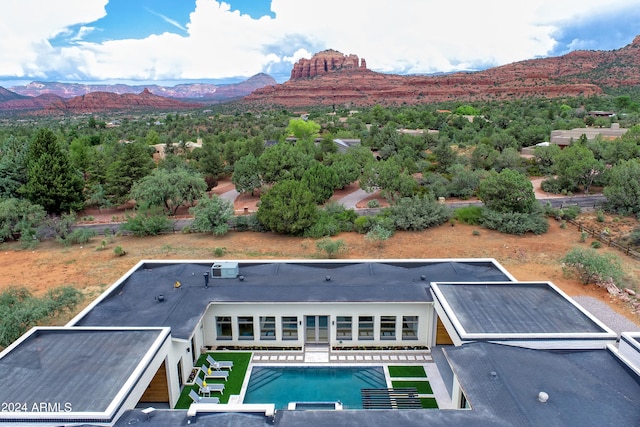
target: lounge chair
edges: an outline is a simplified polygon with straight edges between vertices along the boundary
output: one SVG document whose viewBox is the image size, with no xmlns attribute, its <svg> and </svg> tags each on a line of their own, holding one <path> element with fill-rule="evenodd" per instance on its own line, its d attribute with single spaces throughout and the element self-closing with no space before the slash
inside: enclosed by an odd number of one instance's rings
<svg viewBox="0 0 640 427">
<path fill-rule="evenodd" d="M 213 403 L 218 404 L 220 400 L 216 397 L 203 397 L 198 395 L 195 391 L 196 390 L 190 390 L 189 395 L 189 396 L 193 401 L 195 403 Z"/>
<path fill-rule="evenodd" d="M 227 381 L 229 373 L 228 371 L 224 371 L 212 369 L 213 368 L 208 368 L 203 364 L 201 368 L 205 375 L 205 380 L 208 379 L 223 379 Z"/>
<path fill-rule="evenodd" d="M 217 392 L 222 393 L 224 392 L 225 384 L 208 384 L 204 381 L 197 375 L 195 379 L 195 384 L 198 385 L 200 394 L 209 394 L 213 392 Z"/>
<path fill-rule="evenodd" d="M 207 361 L 212 369 L 220 370 L 221 369 L 225 369 L 232 370 L 233 368 L 233 361 L 216 361 L 211 355 L 207 355 L 206 361 Z"/>
</svg>

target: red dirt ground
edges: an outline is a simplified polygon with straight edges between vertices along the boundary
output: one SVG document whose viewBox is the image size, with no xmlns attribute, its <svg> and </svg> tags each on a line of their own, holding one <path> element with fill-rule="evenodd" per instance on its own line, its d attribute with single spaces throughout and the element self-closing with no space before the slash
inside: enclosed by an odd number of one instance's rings
<svg viewBox="0 0 640 427">
<path fill-rule="evenodd" d="M 315 240 L 267 233 L 243 232 L 232 232 L 222 237 L 202 234 L 185 234 L 179 233 L 153 237 L 139 238 L 128 236 L 105 239 L 105 248 L 100 251 L 101 237 L 96 237 L 89 244 L 65 248 L 55 242 L 44 242 L 34 250 L 21 250 L 18 243 L 7 243 L 0 245 L 0 289 L 12 286 L 25 286 L 38 295 L 53 287 L 70 284 L 84 291 L 87 304 L 142 259 L 236 259 L 240 260 L 325 258 L 317 249 Z M 421 232 L 397 232 L 393 237 L 379 245 L 366 240 L 363 235 L 355 233 L 343 233 L 333 238 L 343 240 L 348 250 L 338 258 L 345 259 L 455 258 L 496 258 L 517 280 L 541 280 L 553 282 L 570 295 L 588 295 L 608 303 L 613 309 L 639 324 L 640 318 L 625 304 L 609 296 L 604 290 L 594 285 L 584 286 L 576 280 L 563 275 L 560 259 L 573 247 L 587 247 L 592 239 L 581 243 L 579 230 L 573 226 L 562 228 L 559 222 L 551 219 L 549 232 L 540 236 L 529 235 L 521 236 L 508 235 L 461 224 L 448 224 Z M 621 254 L 625 271 L 635 284 L 640 277 L 640 263 Z M 113 249 L 119 245 L 128 253 L 124 256 L 115 256 Z M 216 247 L 225 252 L 223 257 L 215 257 Z M 599 250 L 617 253 L 614 249 L 604 247 Z"/>
</svg>

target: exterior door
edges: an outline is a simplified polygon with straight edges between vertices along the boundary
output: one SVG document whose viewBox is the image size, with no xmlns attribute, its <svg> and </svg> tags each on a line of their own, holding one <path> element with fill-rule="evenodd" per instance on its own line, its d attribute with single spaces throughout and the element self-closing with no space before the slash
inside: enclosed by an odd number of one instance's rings
<svg viewBox="0 0 640 427">
<path fill-rule="evenodd" d="M 329 331 L 328 324 L 329 326 L 328 316 L 324 315 L 313 315 L 309 316 L 305 316 L 305 322 L 306 326 L 305 331 L 305 342 L 309 344 L 325 344 L 329 343 Z"/>
</svg>

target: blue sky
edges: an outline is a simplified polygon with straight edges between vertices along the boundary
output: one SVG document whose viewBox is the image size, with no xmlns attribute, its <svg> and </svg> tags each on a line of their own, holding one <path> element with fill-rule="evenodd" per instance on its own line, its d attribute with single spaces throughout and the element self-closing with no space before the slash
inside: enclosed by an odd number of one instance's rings
<svg viewBox="0 0 640 427">
<path fill-rule="evenodd" d="M 236 81 L 261 72 L 269 73 L 281 82 L 287 80 L 292 66 L 299 59 L 328 48 L 366 58 L 369 68 L 380 72 L 406 74 L 476 70 L 531 58 L 560 55 L 576 49 L 612 50 L 625 46 L 640 32 L 640 0 L 610 0 L 605 4 L 600 0 L 530 0 L 522 2 L 496 0 L 443 2 L 424 0 L 326 0 L 315 2 L 300 0 L 61 0 L 0 0 L 0 85 L 5 87 L 30 81 L 127 82 Z"/>
</svg>

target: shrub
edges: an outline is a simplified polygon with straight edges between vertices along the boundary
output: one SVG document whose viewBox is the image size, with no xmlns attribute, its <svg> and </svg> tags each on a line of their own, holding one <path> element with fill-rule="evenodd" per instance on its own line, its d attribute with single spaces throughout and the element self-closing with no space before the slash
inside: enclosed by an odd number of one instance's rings
<svg viewBox="0 0 640 427">
<path fill-rule="evenodd" d="M 484 208 L 482 212 L 481 222 L 484 227 L 506 233 L 520 235 L 531 232 L 537 235 L 547 232 L 549 225 L 547 220 L 541 211 L 531 213 L 499 212 Z"/>
<path fill-rule="evenodd" d="M 480 236 L 480 231 L 476 230 L 473 230 L 472 235 L 475 236 Z"/>
<path fill-rule="evenodd" d="M 126 251 L 119 245 L 114 248 L 114 254 L 117 256 L 122 256 L 126 255 Z"/>
<path fill-rule="evenodd" d="M 172 223 L 165 215 L 161 208 L 153 208 L 149 209 L 141 208 L 136 211 L 135 217 L 127 214 L 126 216 L 127 222 L 122 225 L 122 229 L 130 232 L 136 236 L 141 236 L 156 235 L 169 230 L 172 228 Z"/>
<path fill-rule="evenodd" d="M 379 208 L 380 206 L 380 204 L 378 200 L 376 199 L 372 199 L 367 202 L 367 207 L 370 208 Z"/>
<path fill-rule="evenodd" d="M 214 255 L 217 257 L 221 257 L 225 255 L 226 249 L 227 248 L 221 247 L 216 247 L 214 250 Z"/>
<path fill-rule="evenodd" d="M 328 258 L 335 258 L 339 254 L 346 251 L 347 246 L 345 242 L 341 239 L 335 240 L 328 238 L 324 238 L 317 242 L 316 243 L 316 248 L 321 251 L 325 252 Z"/>
<path fill-rule="evenodd" d="M 370 231 L 366 233 L 365 238 L 369 241 L 375 243 L 378 247 L 382 246 L 384 241 L 388 240 L 393 235 L 393 231 L 389 230 L 381 225 L 377 224 L 372 227 Z"/>
<path fill-rule="evenodd" d="M 74 244 L 83 244 L 88 242 L 92 238 L 96 236 L 96 232 L 89 228 L 76 228 L 69 234 L 64 237 L 58 237 L 57 241 L 61 243 L 67 247 Z"/>
<path fill-rule="evenodd" d="M 617 284 L 620 280 L 622 276 L 622 266 L 620 260 L 616 255 L 609 253 L 599 253 L 592 249 L 586 249 L 576 248 L 569 251 L 561 261 L 564 263 L 563 270 L 566 274 L 574 274 L 583 284 L 596 283 L 601 283 L 611 279 Z"/>
<path fill-rule="evenodd" d="M 396 229 L 409 230 L 423 230 L 430 227 L 440 225 L 446 222 L 451 216 L 451 211 L 448 206 L 438 203 L 434 199 L 431 195 L 407 197 L 399 199 L 397 203 L 389 209 L 391 217 L 394 223 Z"/>
<path fill-rule="evenodd" d="M 199 232 L 212 233 L 219 236 L 226 234 L 229 230 L 229 221 L 233 216 L 233 203 L 218 196 L 214 195 L 213 197 L 206 197 L 199 199 L 197 205 L 188 210 L 195 216 L 191 226 L 194 231 Z"/>
<path fill-rule="evenodd" d="M 588 237 L 589 233 L 588 233 L 584 231 L 582 233 L 581 231 L 580 242 L 585 242 L 587 237 Z"/>
<path fill-rule="evenodd" d="M 482 207 L 478 206 L 467 206 L 465 207 L 459 208 L 454 211 L 453 216 L 458 222 L 470 225 L 479 225 L 482 215 Z"/>
<path fill-rule="evenodd" d="M 354 220 L 354 230 L 360 234 L 364 234 L 369 231 L 372 226 L 372 222 L 370 221 L 370 217 L 366 216 L 360 216 Z"/>
<path fill-rule="evenodd" d="M 58 216 L 50 215 L 46 217 L 40 226 L 36 229 L 36 235 L 39 240 L 48 240 L 55 239 L 63 243 L 69 235 L 73 232 L 73 226 L 76 222 L 76 218 L 75 214 L 65 214 Z"/>
<path fill-rule="evenodd" d="M 597 249 L 601 247 L 602 246 L 601 242 L 596 240 L 596 241 L 591 242 L 591 247 L 595 249 Z"/>
<path fill-rule="evenodd" d="M 602 210 L 598 210 L 596 214 L 596 218 L 598 222 L 603 222 L 605 221 L 605 217 L 603 212 Z"/>
</svg>

